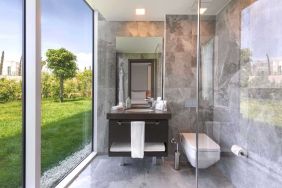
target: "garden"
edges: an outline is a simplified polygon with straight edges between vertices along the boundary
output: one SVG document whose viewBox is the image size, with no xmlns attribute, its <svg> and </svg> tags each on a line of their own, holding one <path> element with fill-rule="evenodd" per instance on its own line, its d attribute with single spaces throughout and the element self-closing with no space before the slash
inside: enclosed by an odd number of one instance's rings
<svg viewBox="0 0 282 188">
<path fill-rule="evenodd" d="M 41 80 L 41 91 L 42 96 L 41 113 L 41 171 L 42 173 L 56 166 L 62 161 L 77 151 L 82 149 L 91 142 L 92 122 L 92 70 L 87 69 L 83 70 L 78 70 L 76 64 L 76 57 L 70 52 L 64 49 L 48 50 L 47 55 L 47 60 L 41 64 L 48 67 L 48 71 L 42 71 Z M 0 187 L 20 187 L 22 178 L 22 134 L 23 130 L 22 125 L 22 81 L 5 78 L 0 78 L 0 171 Z"/>
</svg>

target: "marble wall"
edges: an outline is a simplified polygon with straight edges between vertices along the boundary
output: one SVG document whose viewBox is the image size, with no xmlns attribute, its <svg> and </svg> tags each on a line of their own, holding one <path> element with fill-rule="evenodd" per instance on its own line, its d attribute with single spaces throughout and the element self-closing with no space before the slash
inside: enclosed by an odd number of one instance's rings
<svg viewBox="0 0 282 188">
<path fill-rule="evenodd" d="M 106 153 L 108 149 L 108 121 L 106 118 L 106 114 L 111 110 L 111 106 L 115 105 L 115 96 L 117 80 L 116 79 L 116 37 L 163 37 L 164 33 L 164 22 L 120 22 L 108 21 L 104 19 L 102 15 L 100 15 L 98 25 L 98 91 L 98 123 L 97 127 L 98 135 L 97 151 L 101 153 Z"/>
<path fill-rule="evenodd" d="M 222 154 L 221 160 L 217 163 L 217 167 L 229 178 L 235 187 L 245 188 L 254 187 L 262 188 L 266 187 L 271 188 L 277 188 L 282 186 L 282 132 L 281 121 L 267 121 L 268 118 L 272 119 L 281 116 L 275 111 L 282 108 L 282 103 L 278 99 L 262 97 L 259 92 L 255 92 L 255 88 L 250 88 L 250 86 L 242 85 L 241 82 L 246 73 L 241 57 L 242 35 L 249 35 L 259 37 L 259 35 L 255 34 L 256 31 L 249 30 L 242 34 L 242 13 L 245 8 L 253 5 L 260 6 L 257 2 L 261 3 L 266 2 L 258 13 L 262 15 L 264 10 L 270 10 L 265 8 L 269 2 L 264 0 L 260 0 L 254 3 L 254 0 L 233 0 L 216 16 L 215 46 L 214 77 L 214 100 L 213 121 L 206 120 L 204 130 L 221 146 Z M 234 143 L 248 150 L 248 158 L 234 156 L 229 150 Z M 245 93 L 250 89 L 252 89 L 252 97 Z M 272 23 L 266 23 L 260 27 L 263 31 L 263 27 Z M 275 104 L 275 106 L 267 107 L 271 104 Z M 256 109 L 253 109 L 253 105 L 257 105 Z M 260 40 L 260 38 L 254 38 L 254 40 Z M 280 3 L 277 0 L 276 4 Z M 255 21 L 255 16 L 252 21 Z"/>
<path fill-rule="evenodd" d="M 169 133 L 169 138 L 176 137 L 179 132 L 195 132 L 196 128 L 196 108 L 192 106 L 185 106 L 185 103 L 190 103 L 187 101 L 196 101 L 197 90 L 196 65 L 196 52 L 197 30 L 197 16 L 179 15 L 166 15 L 166 58 L 165 81 L 165 98 L 168 102 L 168 107 L 172 114 L 172 118 L 170 122 Z M 201 34 L 203 38 L 202 42 L 203 44 L 210 40 L 215 34 L 215 18 L 204 18 L 201 24 Z M 169 150 L 170 154 L 173 154 L 174 147 L 170 145 Z"/>
<path fill-rule="evenodd" d="M 205 45 L 210 39 L 214 39 L 214 66 L 213 85 L 214 105 L 210 110 L 206 106 L 201 107 L 199 130 L 205 132 L 221 145 L 222 157 L 216 165 L 230 180 L 235 187 L 245 188 L 252 187 L 268 187 L 275 188 L 281 187 L 282 173 L 282 125 L 276 122 L 261 121 L 270 117 L 279 116 L 281 110 L 275 113 L 275 109 L 267 108 L 267 104 L 272 103 L 281 104 L 281 102 L 273 99 L 265 100 L 265 105 L 260 106 L 254 114 L 244 113 L 245 108 L 242 104 L 242 94 L 251 88 L 242 88 L 241 82 L 242 78 L 241 39 L 242 10 L 252 4 L 256 0 L 233 0 L 215 17 L 203 17 L 201 24 L 201 44 Z M 178 132 L 196 132 L 196 110 L 191 101 L 195 101 L 197 92 L 196 65 L 196 42 L 197 36 L 196 17 L 181 15 L 166 15 L 166 43 L 165 97 L 168 101 L 168 106 L 172 114 L 169 131 L 169 138 L 176 137 Z M 164 28 L 163 22 L 108 22 L 102 19 L 99 23 L 99 78 L 98 141 L 98 151 L 107 152 L 107 125 L 106 114 L 115 101 L 115 71 L 116 65 L 115 36 L 163 36 Z M 233 144 L 237 144 L 247 149 L 249 158 L 236 157 L 229 151 Z M 260 94 L 252 88 L 252 96 Z M 173 146 L 169 145 L 169 153 L 173 153 Z M 206 110 L 213 113 L 201 113 Z M 251 103 L 247 103 L 248 110 Z M 280 0 L 274 0 L 277 4 Z M 260 95 L 259 99 L 265 99 Z M 268 0 L 258 0 L 262 2 Z M 248 101 L 252 99 L 247 97 Z"/>
</svg>

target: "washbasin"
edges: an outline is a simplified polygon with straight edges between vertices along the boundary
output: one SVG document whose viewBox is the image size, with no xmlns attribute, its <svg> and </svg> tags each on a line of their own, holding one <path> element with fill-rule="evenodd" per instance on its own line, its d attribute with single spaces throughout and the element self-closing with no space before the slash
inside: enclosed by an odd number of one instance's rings
<svg viewBox="0 0 282 188">
<path fill-rule="evenodd" d="M 147 108 L 144 109 L 143 107 L 143 109 L 139 108 L 131 108 L 133 109 L 128 109 L 125 111 L 130 112 L 153 112 L 154 110 Z"/>
</svg>

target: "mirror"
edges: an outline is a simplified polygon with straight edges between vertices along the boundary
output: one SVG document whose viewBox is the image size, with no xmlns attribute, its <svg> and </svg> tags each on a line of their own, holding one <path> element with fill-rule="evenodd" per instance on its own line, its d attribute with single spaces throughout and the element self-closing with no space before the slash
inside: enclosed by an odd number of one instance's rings
<svg viewBox="0 0 282 188">
<path fill-rule="evenodd" d="M 154 98 L 154 81 L 155 83 L 154 76 L 154 65 L 156 61 L 155 59 L 130 59 L 129 62 L 129 66 L 128 75 L 129 73 L 128 80 L 128 96 L 132 99 L 132 103 L 135 104 L 142 104 L 144 103 L 144 99 L 149 98 Z"/>
<path fill-rule="evenodd" d="M 163 67 L 163 37 L 116 37 L 116 60 L 117 66 L 116 76 L 117 80 L 116 97 L 117 104 L 121 102 L 125 102 L 128 97 L 131 99 L 131 103 L 133 107 L 144 107 L 149 106 L 149 102 L 151 98 L 162 97 Z"/>
</svg>

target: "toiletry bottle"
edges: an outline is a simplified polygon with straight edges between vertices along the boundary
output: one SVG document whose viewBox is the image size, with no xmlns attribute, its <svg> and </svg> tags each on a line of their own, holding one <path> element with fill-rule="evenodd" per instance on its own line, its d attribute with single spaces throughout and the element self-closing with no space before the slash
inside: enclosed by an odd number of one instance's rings
<svg viewBox="0 0 282 188">
<path fill-rule="evenodd" d="M 163 111 L 167 111 L 167 101 L 165 99 L 163 102 Z"/>
<path fill-rule="evenodd" d="M 129 97 L 126 99 L 126 109 L 131 108 L 131 101 Z"/>
</svg>

